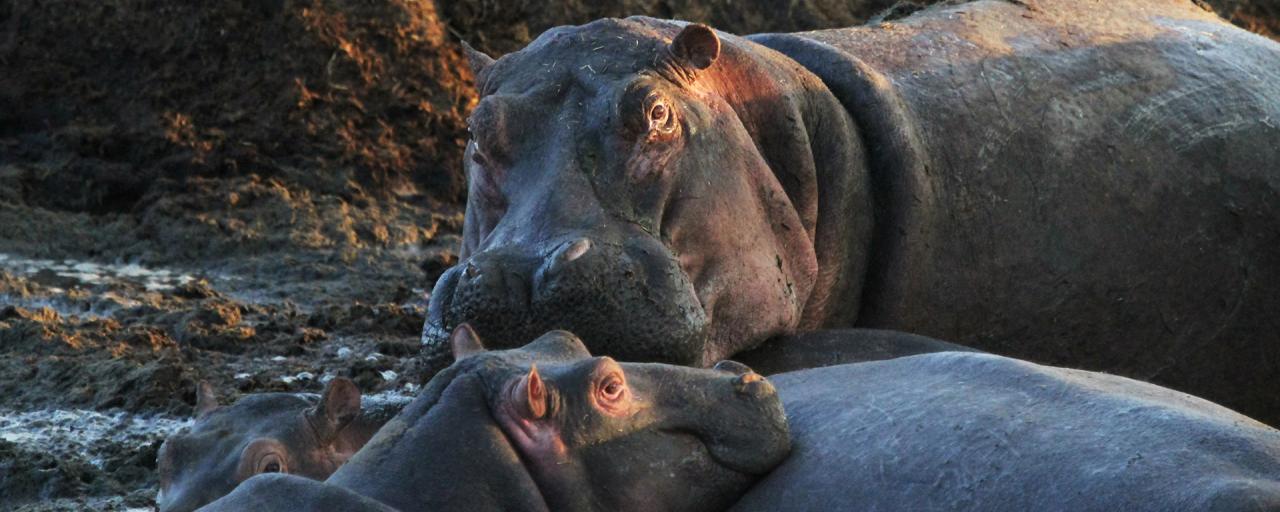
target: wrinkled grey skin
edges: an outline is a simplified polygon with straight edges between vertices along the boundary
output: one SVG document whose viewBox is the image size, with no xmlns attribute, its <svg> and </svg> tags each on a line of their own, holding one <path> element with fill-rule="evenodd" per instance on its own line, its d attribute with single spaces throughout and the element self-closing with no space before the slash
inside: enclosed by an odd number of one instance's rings
<svg viewBox="0 0 1280 512">
<path fill-rule="evenodd" d="M 197 419 L 189 430 L 173 434 L 161 446 L 158 456 L 159 491 L 156 508 L 161 512 L 189 512 L 230 492 L 242 481 L 262 472 L 290 473 L 313 479 L 325 479 L 365 444 L 402 404 L 389 403 L 362 408 L 359 392 L 349 379 L 338 378 L 327 383 L 324 395 L 281 393 L 261 393 L 248 395 L 228 406 L 219 406 L 210 386 L 202 383 L 198 390 Z"/>
<path fill-rule="evenodd" d="M 855 326 L 910 331 L 1020 358 L 1123 374 L 1201 395 L 1269 422 L 1280 422 L 1280 293 L 1280 69 L 1280 44 L 1233 27 L 1186 0 L 1029 0 L 1017 2 L 985 0 L 933 8 L 888 24 L 804 33 L 713 37 L 678 22 L 634 18 L 552 29 L 524 49 L 495 61 L 474 53 L 482 99 L 473 116 L 467 168 L 471 185 L 460 265 L 443 276 L 433 291 L 423 340 L 434 354 L 447 358 L 447 330 L 465 320 L 502 347 L 552 327 L 577 331 L 594 351 L 620 357 L 704 366 L 793 331 Z"/>
<path fill-rule="evenodd" d="M 786 458 L 790 440 L 780 402 L 770 383 L 741 365 L 727 363 L 716 371 L 647 363 L 617 363 L 606 357 L 591 357 L 579 339 L 564 331 L 549 332 L 521 349 L 487 352 L 465 324 L 451 338 L 458 362 L 434 377 L 417 399 L 388 424 L 361 451 L 323 483 L 286 475 L 264 475 L 249 479 L 234 492 L 202 509 L 210 511 L 252 510 L 457 511 L 571 511 L 726 510 L 753 482 Z"/>
<path fill-rule="evenodd" d="M 929 353 L 954 351 L 965 352 L 982 352 L 975 349 L 919 335 L 888 330 L 866 329 L 828 329 L 824 330 L 803 332 L 771 339 L 757 348 L 734 357 L 734 361 L 741 363 L 766 376 L 792 371 L 798 368 L 815 368 L 862 362 L 884 360 Z"/>
<path fill-rule="evenodd" d="M 993 355 L 949 352 L 793 372 L 770 377 L 785 404 L 794 446 L 788 459 L 747 493 L 731 510 L 777 512 L 827 510 L 997 511 L 1050 510 L 1095 511 L 1280 511 L 1280 431 L 1201 399 L 1161 387 L 1107 374 L 1043 366 Z"/>
</svg>

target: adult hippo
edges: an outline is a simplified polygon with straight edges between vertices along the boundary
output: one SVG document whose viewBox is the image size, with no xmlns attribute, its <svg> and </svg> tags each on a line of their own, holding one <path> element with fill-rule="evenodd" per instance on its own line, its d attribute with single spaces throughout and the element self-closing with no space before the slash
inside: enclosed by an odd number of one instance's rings
<svg viewBox="0 0 1280 512">
<path fill-rule="evenodd" d="M 792 435 L 792 453 L 785 462 L 757 484 L 733 507 L 733 511 L 894 510 L 926 511 L 941 510 L 1023 511 L 1028 510 L 1128 511 L 1280 511 L 1280 432 L 1218 405 L 1169 389 L 1109 374 L 1049 367 L 989 354 L 945 352 L 787 373 L 770 377 L 784 403 Z"/>
<path fill-rule="evenodd" d="M 198 386 L 195 422 L 189 430 L 173 434 L 162 444 L 157 457 L 159 488 L 156 503 L 158 512 L 190 512 L 231 492 L 241 481 L 262 473 L 290 473 L 314 479 L 325 479 L 363 446 L 405 403 L 392 400 L 363 403 L 354 382 L 344 378 L 335 378 L 327 383 L 322 395 L 294 393 L 258 393 L 248 395 L 227 406 L 220 405 L 211 387 L 205 382 Z"/>
<path fill-rule="evenodd" d="M 246 481 L 232 493 L 200 510 L 215 511 L 478 511 L 710 511 L 727 509 L 749 486 L 785 458 L 790 446 L 782 407 L 772 386 L 760 376 L 748 371 L 727 372 L 643 363 L 618 363 L 607 357 L 592 357 L 578 338 L 564 331 L 549 332 L 521 349 L 488 352 L 465 323 L 452 336 L 453 350 L 460 360 L 434 377 L 418 397 L 324 483 L 284 474 L 259 475 Z"/>
<path fill-rule="evenodd" d="M 551 29 L 524 49 L 496 60 L 471 51 L 481 98 L 472 115 L 466 165 L 470 186 L 460 263 L 436 282 L 423 337 L 431 355 L 446 365 L 451 327 L 468 321 L 497 346 L 511 347 L 549 328 L 573 329 L 596 351 L 617 357 L 704 366 L 785 333 L 839 326 L 877 327 L 915 332 L 1021 358 L 1123 374 L 1193 392 L 1276 424 L 1280 416 L 1280 194 L 1280 44 L 1233 27 L 1187 0 L 983 1 L 927 9 L 901 21 L 847 29 L 738 37 L 679 22 L 634 18 Z"/>
</svg>

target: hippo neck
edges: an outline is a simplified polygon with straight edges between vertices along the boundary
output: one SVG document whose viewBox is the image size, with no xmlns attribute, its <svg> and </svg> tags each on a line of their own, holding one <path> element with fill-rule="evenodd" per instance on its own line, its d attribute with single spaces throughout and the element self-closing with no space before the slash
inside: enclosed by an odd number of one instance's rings
<svg viewBox="0 0 1280 512">
<path fill-rule="evenodd" d="M 842 169 L 832 168 L 822 184 L 839 194 L 840 178 L 833 175 L 856 168 L 859 182 L 842 184 L 868 190 L 867 199 L 874 207 L 874 227 L 868 226 L 868 240 L 856 239 L 847 258 L 825 258 L 836 267 L 822 271 L 843 272 L 830 297 L 834 304 L 849 305 L 849 310 L 806 316 L 806 327 L 875 325 L 880 314 L 876 304 L 899 303 L 905 293 L 902 282 L 891 277 L 919 275 L 922 270 L 909 267 L 911 259 L 903 256 L 908 239 L 930 232 L 929 221 L 933 216 L 935 199 L 927 175 L 932 165 L 922 143 L 915 119 L 890 79 L 857 57 L 830 45 L 796 34 L 761 34 L 749 38 L 754 42 L 777 51 L 819 77 L 825 89 L 852 118 L 860 135 L 859 148 L 867 148 L 862 158 Z M 829 208 L 819 215 L 820 221 L 827 216 L 848 217 L 864 210 Z M 826 249 L 839 251 L 840 238 L 829 238 Z M 824 248 L 819 244 L 819 257 L 822 262 Z"/>
<path fill-rule="evenodd" d="M 817 275 L 797 327 L 807 330 L 829 325 L 850 325 L 858 318 L 877 212 L 869 171 L 867 143 L 879 142 L 860 133 L 860 125 L 838 96 L 819 76 L 789 54 L 767 47 L 769 39 L 728 37 L 724 39 L 726 56 L 733 58 L 731 67 L 717 64 L 730 77 L 721 77 L 720 82 L 741 88 L 742 82 L 751 83 L 756 90 L 761 90 L 760 81 L 770 85 L 766 94 L 775 95 L 763 101 L 737 93 L 723 95 L 750 129 L 754 139 L 801 218 L 817 257 Z"/>
</svg>

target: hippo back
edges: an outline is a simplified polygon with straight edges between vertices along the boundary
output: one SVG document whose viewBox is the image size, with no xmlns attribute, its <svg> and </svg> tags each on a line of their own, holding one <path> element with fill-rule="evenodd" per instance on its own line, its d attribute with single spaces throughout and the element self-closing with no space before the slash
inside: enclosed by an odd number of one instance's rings
<svg viewBox="0 0 1280 512">
<path fill-rule="evenodd" d="M 793 435 L 792 457 L 749 492 L 734 510 L 1149 510 L 1273 510 L 1280 505 L 1280 432 L 1222 407 L 1182 393 L 1117 376 L 1044 366 L 988 354 L 949 352 L 786 373 L 771 378 L 782 397 Z"/>
<path fill-rule="evenodd" d="M 857 325 L 909 331 L 1024 359 L 1121 374 L 1166 385 L 1223 403 L 1273 424 L 1280 421 L 1280 394 L 1271 392 L 1280 373 L 1280 265 L 1280 54 L 1280 44 L 1232 26 L 1186 0 L 1020 1 L 983 0 L 929 9 L 902 20 L 855 28 L 751 37 L 787 55 L 819 75 L 852 113 L 871 149 L 871 177 L 878 206 L 872 261 Z"/>
</svg>

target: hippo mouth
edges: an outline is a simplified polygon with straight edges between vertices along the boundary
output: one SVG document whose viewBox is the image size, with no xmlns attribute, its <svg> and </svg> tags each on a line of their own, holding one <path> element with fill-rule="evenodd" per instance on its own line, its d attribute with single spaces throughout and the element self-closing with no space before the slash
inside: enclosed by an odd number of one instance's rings
<svg viewBox="0 0 1280 512">
<path fill-rule="evenodd" d="M 427 363 L 439 370 L 452 362 L 448 340 L 453 328 L 465 321 L 496 348 L 513 348 L 550 330 L 569 330 L 582 338 L 591 351 L 629 361 L 652 361 L 688 366 L 701 365 L 709 338 L 710 326 L 708 311 L 691 279 L 668 249 L 657 240 L 641 240 L 622 243 L 593 243 L 585 255 L 573 253 L 576 241 L 555 245 L 543 256 L 528 259 L 506 255 L 519 249 L 499 249 L 476 255 L 443 273 L 431 293 L 428 315 L 421 333 Z M 564 269 L 561 262 L 566 248 L 575 258 L 572 268 Z M 542 262 L 538 267 L 527 262 Z"/>
</svg>

